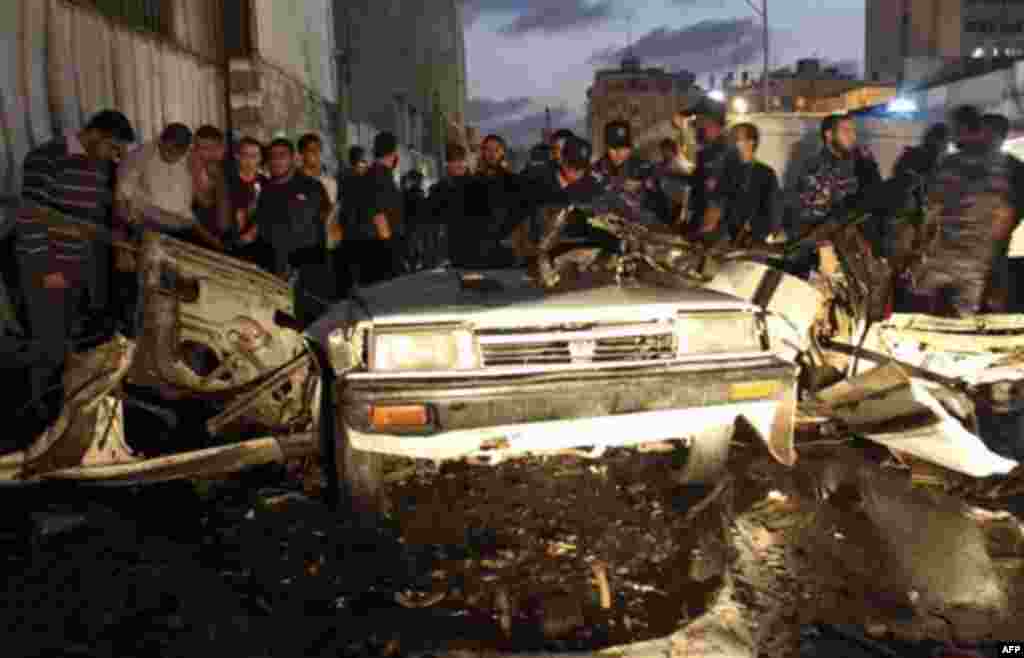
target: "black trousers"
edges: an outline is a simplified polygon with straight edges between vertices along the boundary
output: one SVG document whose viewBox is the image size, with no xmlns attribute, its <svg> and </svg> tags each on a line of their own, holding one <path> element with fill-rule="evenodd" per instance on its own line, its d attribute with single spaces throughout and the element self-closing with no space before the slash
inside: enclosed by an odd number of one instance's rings
<svg viewBox="0 0 1024 658">
<path fill-rule="evenodd" d="M 295 293 L 296 297 L 296 319 L 305 326 L 311 324 L 325 312 L 339 298 L 337 278 L 331 263 L 327 262 L 322 264 L 304 264 L 295 268 L 297 276 L 296 289 Z"/>
<path fill-rule="evenodd" d="M 65 289 L 48 289 L 43 286 L 44 271 L 37 268 L 22 267 L 20 272 L 29 336 L 35 344 L 38 358 L 29 368 L 31 394 L 33 399 L 41 399 L 48 389 L 60 387 L 66 357 L 73 328 L 80 318 L 81 305 L 84 298 L 84 286 L 82 281 L 72 281 L 70 287 Z M 60 400 L 61 396 L 53 396 L 54 400 Z"/>
</svg>

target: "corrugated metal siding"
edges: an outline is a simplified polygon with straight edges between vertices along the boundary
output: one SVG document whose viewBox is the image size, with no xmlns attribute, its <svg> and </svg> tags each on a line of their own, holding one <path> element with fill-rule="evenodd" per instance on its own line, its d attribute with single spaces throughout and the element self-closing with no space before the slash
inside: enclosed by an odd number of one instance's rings
<svg viewBox="0 0 1024 658">
<path fill-rule="evenodd" d="M 167 122 L 182 121 L 194 127 L 206 122 L 224 126 L 222 81 L 219 69 L 171 45 L 159 37 L 119 26 L 92 10 L 58 0 L 5 0 L 0 6 L 0 94 L 0 196 L 14 196 L 20 191 L 20 166 L 27 151 L 59 133 L 78 130 L 92 113 L 110 107 L 121 109 L 132 121 L 141 139 L 151 139 Z M 193 30 L 193 44 L 202 38 Z M 193 14 L 189 26 L 202 15 Z"/>
</svg>

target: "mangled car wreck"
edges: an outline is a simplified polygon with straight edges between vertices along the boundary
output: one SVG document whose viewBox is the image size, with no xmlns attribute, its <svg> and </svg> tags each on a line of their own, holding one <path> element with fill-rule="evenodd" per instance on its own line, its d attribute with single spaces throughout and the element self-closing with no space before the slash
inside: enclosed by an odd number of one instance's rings
<svg viewBox="0 0 1024 658">
<path fill-rule="evenodd" d="M 833 245 L 837 269 L 814 286 L 770 266 L 790 245 L 736 253 L 689 243 L 666 227 L 625 223 L 613 213 L 571 208 L 549 210 L 529 269 L 465 271 L 447 268 L 416 273 L 354 293 L 304 331 L 294 325 L 292 293 L 285 283 L 248 264 L 158 234 L 147 234 L 137 255 L 140 295 L 135 338 L 118 337 L 73 357 L 66 372 L 64 409 L 58 420 L 24 447 L 1 457 L 0 471 L 9 482 L 56 478 L 127 483 L 196 477 L 321 453 L 331 472 L 363 504 L 378 505 L 384 458 L 495 464 L 518 456 L 572 451 L 596 458 L 611 448 L 682 452 L 688 454 L 685 481 L 711 482 L 723 466 L 736 423 L 751 427 L 778 462 L 791 466 L 798 457 L 793 438 L 799 415 L 825 419 L 904 454 L 977 478 L 1010 472 L 1017 462 L 994 453 L 978 437 L 978 404 L 997 411 L 1013 408 L 1021 372 L 1014 360 L 1024 326 L 1007 316 L 958 321 L 886 313 L 892 269 L 858 242 L 855 225 L 823 229 L 809 239 Z M 205 416 L 201 441 L 169 432 L 136 438 L 126 426 L 127 408 L 142 409 L 172 430 L 177 420 L 161 405 L 200 400 Z M 590 225 L 612 238 L 614 246 L 573 243 L 562 235 L 569 216 L 583 211 Z"/>
<path fill-rule="evenodd" d="M 311 410 L 316 408 L 319 377 L 301 333 L 274 324 L 275 314 L 291 315 L 293 306 L 292 294 L 286 283 L 246 263 L 155 233 L 147 233 L 138 252 L 139 307 L 134 340 L 119 334 L 94 348 L 70 356 L 64 377 L 65 398 L 59 417 L 25 447 L 0 456 L 0 476 L 9 481 L 24 482 L 52 479 L 127 484 L 216 475 L 249 466 L 313 453 L 317 447 Z M 208 432 L 185 426 L 184 414 L 206 416 Z M 143 418 L 134 432 L 126 419 Z M 191 405 L 180 414 L 182 404 Z"/>
<path fill-rule="evenodd" d="M 773 353 L 764 314 L 752 303 L 695 285 L 659 286 L 616 270 L 626 264 L 615 262 L 569 290 L 539 282 L 540 272 L 577 258 L 601 259 L 597 248 L 575 247 L 547 263 L 546 247 L 534 271 L 508 270 L 465 272 L 442 270 L 423 272 L 364 290 L 319 321 L 309 333 L 326 347 L 339 378 L 337 430 L 343 435 L 345 476 L 357 498 L 375 497 L 382 455 L 435 461 L 462 460 L 494 465 L 512 457 L 572 451 L 598 458 L 609 448 L 627 446 L 644 450 L 672 450 L 674 441 L 689 448 L 688 481 L 710 482 L 723 468 L 735 425 L 741 419 L 750 424 L 781 462 L 793 463 L 793 421 L 796 399 L 796 366 Z"/>
</svg>

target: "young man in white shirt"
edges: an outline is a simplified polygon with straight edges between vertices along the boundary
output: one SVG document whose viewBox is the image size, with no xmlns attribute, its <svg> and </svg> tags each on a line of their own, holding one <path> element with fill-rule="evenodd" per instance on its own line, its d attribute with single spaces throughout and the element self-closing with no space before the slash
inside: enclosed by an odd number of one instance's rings
<svg viewBox="0 0 1024 658">
<path fill-rule="evenodd" d="M 187 159 L 193 136 L 189 127 L 179 123 L 171 123 L 164 129 L 158 140 L 147 142 L 123 158 L 118 169 L 115 199 L 115 211 L 120 219 L 131 224 L 142 224 L 150 228 L 173 235 L 182 235 L 192 230 L 196 223 L 192 209 L 193 183 Z"/>
</svg>

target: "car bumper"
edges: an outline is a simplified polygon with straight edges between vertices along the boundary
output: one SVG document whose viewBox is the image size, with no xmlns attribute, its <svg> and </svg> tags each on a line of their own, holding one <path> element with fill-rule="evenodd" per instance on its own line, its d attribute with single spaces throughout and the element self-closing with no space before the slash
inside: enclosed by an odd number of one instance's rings
<svg viewBox="0 0 1024 658">
<path fill-rule="evenodd" d="M 344 381 L 340 393 L 342 423 L 354 449 L 422 459 L 443 460 L 482 458 L 493 464 L 512 457 L 585 446 L 594 448 L 624 446 L 699 436 L 705 430 L 735 423 L 742 416 L 767 440 L 781 403 L 795 392 L 795 366 L 773 358 L 753 360 L 696 364 L 506 377 L 469 377 L 430 382 L 362 377 Z M 375 427 L 371 420 L 374 407 L 422 405 L 428 410 L 429 426 L 412 429 L 392 430 Z"/>
</svg>

